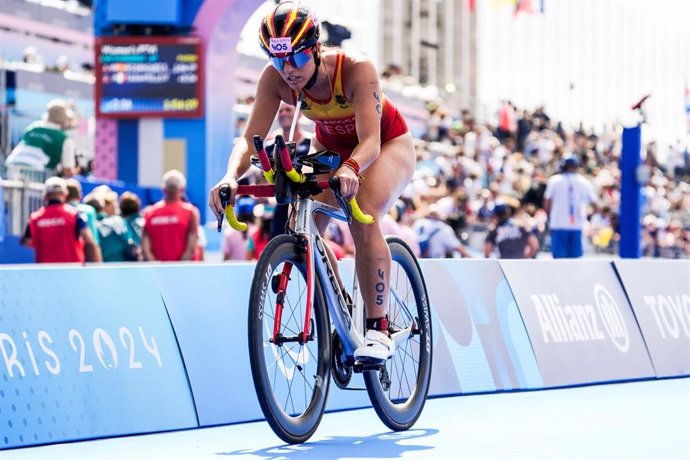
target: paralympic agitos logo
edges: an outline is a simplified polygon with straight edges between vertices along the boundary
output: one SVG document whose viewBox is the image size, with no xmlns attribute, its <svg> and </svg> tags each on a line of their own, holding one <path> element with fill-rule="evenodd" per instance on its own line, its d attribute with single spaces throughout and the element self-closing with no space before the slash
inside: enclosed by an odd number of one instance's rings
<svg viewBox="0 0 690 460">
<path fill-rule="evenodd" d="M 622 354 L 628 352 L 630 345 L 630 338 L 624 318 L 619 306 L 609 291 L 602 284 L 595 284 L 593 290 L 594 303 L 574 304 L 567 304 L 561 301 L 557 294 L 544 294 L 530 295 L 539 323 L 544 343 L 565 343 L 606 341 L 607 337 Z"/>
</svg>

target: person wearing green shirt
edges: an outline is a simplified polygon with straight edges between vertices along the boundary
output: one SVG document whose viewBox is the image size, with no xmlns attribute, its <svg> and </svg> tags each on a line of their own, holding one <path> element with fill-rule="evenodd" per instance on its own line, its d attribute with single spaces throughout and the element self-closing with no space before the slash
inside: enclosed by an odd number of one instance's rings
<svg viewBox="0 0 690 460">
<path fill-rule="evenodd" d="M 93 206 L 81 202 L 82 198 L 82 189 L 81 184 L 76 180 L 71 178 L 66 180 L 67 188 L 68 190 L 67 203 L 77 208 L 86 218 L 88 226 L 92 233 L 97 244 L 100 243 L 99 233 L 98 233 L 96 224 L 97 220 L 97 213 Z"/>
<path fill-rule="evenodd" d="M 75 144 L 65 131 L 74 126 L 74 114 L 67 102 L 61 99 L 56 99 L 49 102 L 41 120 L 31 123 L 23 133 L 21 141 L 13 150 L 5 162 L 9 170 L 27 170 L 47 173 L 60 171 L 63 177 L 69 177 L 77 173 L 77 165 Z"/>
<path fill-rule="evenodd" d="M 136 194 L 129 192 L 124 192 L 120 197 L 119 205 L 120 214 L 106 217 L 97 223 L 100 240 L 100 245 L 104 262 L 128 262 L 142 260 L 141 245 L 141 230 L 143 226 L 143 218 L 140 214 L 140 201 Z"/>
</svg>

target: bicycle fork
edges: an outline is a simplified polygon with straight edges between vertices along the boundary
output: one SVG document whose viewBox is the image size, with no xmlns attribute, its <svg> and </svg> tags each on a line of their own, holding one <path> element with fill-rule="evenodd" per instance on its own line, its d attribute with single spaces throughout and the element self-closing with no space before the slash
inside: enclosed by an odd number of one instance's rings
<svg viewBox="0 0 690 460">
<path fill-rule="evenodd" d="M 293 337 L 284 337 L 281 331 L 282 314 L 284 306 L 284 302 L 293 265 L 287 261 L 284 265 L 282 273 L 276 276 L 272 281 L 272 287 L 276 295 L 276 306 L 274 319 L 273 332 L 271 342 L 279 346 L 286 342 L 297 342 L 303 345 L 308 341 L 313 339 L 313 332 L 311 326 L 311 320 L 313 308 L 314 296 L 314 270 L 310 244 L 306 243 L 306 249 L 307 280 L 307 294 L 305 314 L 303 330 Z"/>
</svg>

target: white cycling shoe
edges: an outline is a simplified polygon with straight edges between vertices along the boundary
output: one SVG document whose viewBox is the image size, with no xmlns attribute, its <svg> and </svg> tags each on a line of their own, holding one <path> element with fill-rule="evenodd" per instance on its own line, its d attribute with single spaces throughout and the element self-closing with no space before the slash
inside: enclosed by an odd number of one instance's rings
<svg viewBox="0 0 690 460">
<path fill-rule="evenodd" d="M 380 331 L 373 329 L 369 329 L 366 333 L 363 347 L 362 345 L 354 351 L 354 357 L 357 361 L 364 362 L 383 362 L 392 357 L 395 350 L 395 342 L 386 334 Z"/>
</svg>

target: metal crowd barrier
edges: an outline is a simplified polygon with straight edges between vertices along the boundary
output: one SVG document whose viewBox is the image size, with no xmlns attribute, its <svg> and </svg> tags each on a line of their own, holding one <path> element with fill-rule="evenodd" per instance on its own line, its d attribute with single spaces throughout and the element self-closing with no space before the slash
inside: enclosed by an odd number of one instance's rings
<svg viewBox="0 0 690 460">
<path fill-rule="evenodd" d="M 0 179 L 0 187 L 2 190 L 2 206 L 0 209 L 4 209 L 4 216 L 0 216 L 0 219 L 5 218 L 7 235 L 14 236 L 18 236 L 22 235 L 29 220 L 31 213 L 40 208 L 43 204 L 43 192 L 45 187 L 43 183 L 39 182 L 33 182 L 26 179 Z"/>
</svg>

